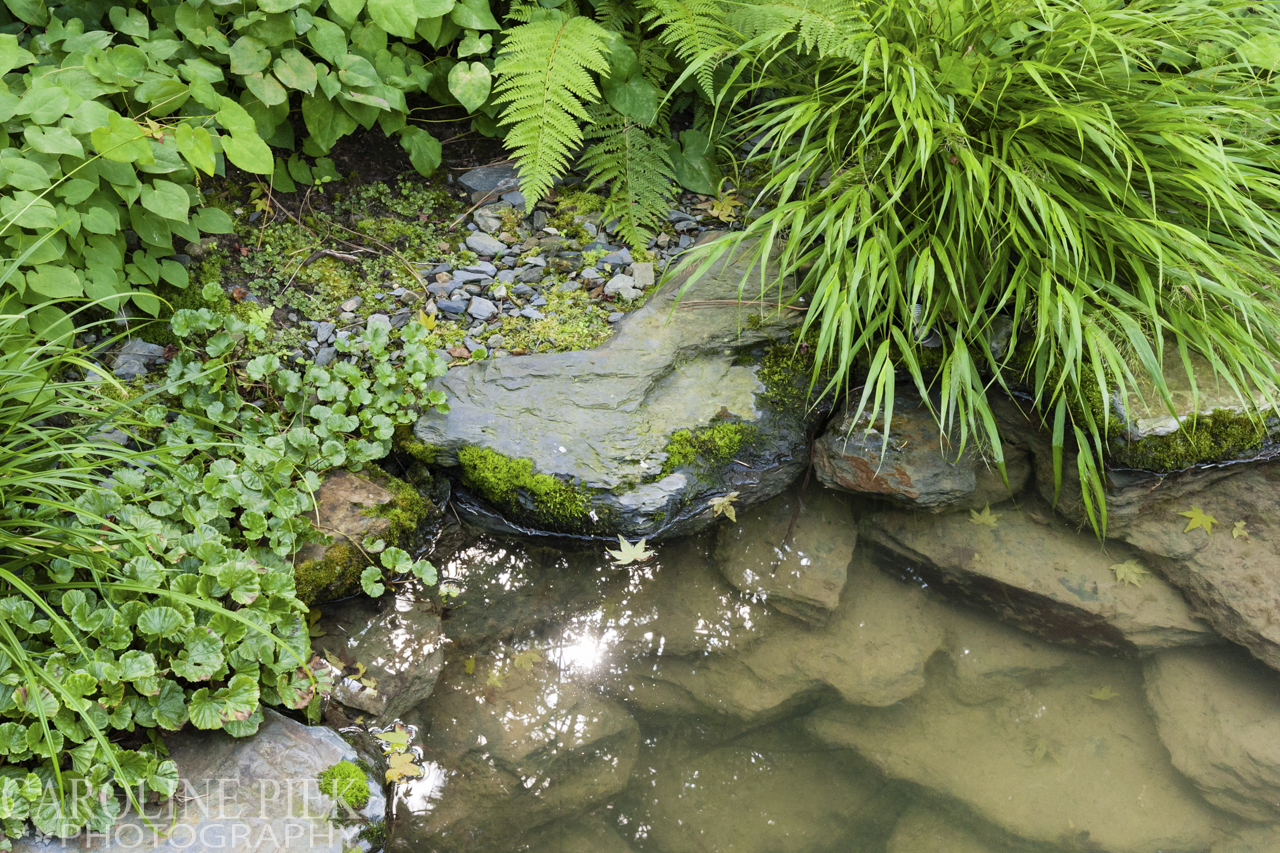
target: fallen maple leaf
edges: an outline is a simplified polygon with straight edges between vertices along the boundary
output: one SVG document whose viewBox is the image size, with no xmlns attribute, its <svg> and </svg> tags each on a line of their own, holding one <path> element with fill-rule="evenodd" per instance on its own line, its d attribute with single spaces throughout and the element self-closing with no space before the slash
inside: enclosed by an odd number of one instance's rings
<svg viewBox="0 0 1280 853">
<path fill-rule="evenodd" d="M 388 761 L 388 768 L 385 773 L 386 782 L 394 782 L 409 778 L 415 778 L 424 775 L 424 770 L 415 761 L 415 756 L 408 752 L 392 754 Z"/>
<path fill-rule="evenodd" d="M 1139 576 L 1150 573 L 1141 567 L 1137 560 L 1132 559 L 1109 567 L 1114 572 L 1118 582 L 1140 586 Z"/>
<path fill-rule="evenodd" d="M 1246 521 L 1236 521 L 1232 531 L 1232 537 L 1249 539 L 1249 534 L 1246 528 Z"/>
<path fill-rule="evenodd" d="M 1106 685 L 1102 687 L 1094 689 L 1090 694 L 1090 698 L 1101 701 L 1107 701 L 1117 697 L 1119 694 L 1112 691 L 1110 685 Z"/>
<path fill-rule="evenodd" d="M 1216 518 L 1210 515 L 1205 514 L 1200 508 L 1193 506 L 1190 511 L 1178 512 L 1179 515 L 1190 519 L 1183 533 L 1188 533 L 1197 528 L 1201 528 L 1205 530 L 1207 535 L 1211 535 L 1212 531 L 1212 525 L 1218 523 Z"/>
<path fill-rule="evenodd" d="M 620 549 L 616 551 L 606 551 L 614 558 L 616 566 L 623 566 L 635 562 L 643 562 L 654 556 L 654 552 L 647 550 L 645 546 L 646 539 L 641 539 L 638 544 L 631 544 L 619 534 Z"/>
<path fill-rule="evenodd" d="M 730 520 L 736 522 L 736 514 L 733 504 L 739 496 L 739 492 L 735 491 L 721 497 L 712 498 L 710 502 L 710 506 L 713 511 L 713 518 L 722 514 L 726 515 Z"/>
<path fill-rule="evenodd" d="M 996 513 L 992 513 L 988 503 L 981 513 L 971 509 L 970 523 L 996 528 L 998 519 L 1002 514 Z"/>
</svg>

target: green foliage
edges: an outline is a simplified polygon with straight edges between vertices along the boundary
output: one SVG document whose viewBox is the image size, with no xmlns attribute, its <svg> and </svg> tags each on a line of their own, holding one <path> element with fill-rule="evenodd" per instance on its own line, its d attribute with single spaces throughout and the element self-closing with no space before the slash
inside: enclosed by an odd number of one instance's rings
<svg viewBox="0 0 1280 853">
<path fill-rule="evenodd" d="M 1114 466 L 1166 472 L 1182 470 L 1201 463 L 1208 463 L 1238 459 L 1261 447 L 1267 436 L 1267 428 L 1248 415 L 1218 409 L 1206 417 L 1187 421 L 1176 431 L 1168 435 L 1147 437 L 1135 442 L 1121 444 L 1112 450 L 1111 462 Z"/>
<path fill-rule="evenodd" d="M 1280 320 L 1273 281 L 1280 254 L 1280 184 L 1273 145 L 1280 122 L 1272 85 L 1248 63 L 1259 38 L 1280 32 L 1277 12 L 1234 0 L 1172 7 L 1154 2 L 957 0 L 946 4 L 908 1 L 852 8 L 841 39 L 819 38 L 784 16 L 737 57 L 731 73 L 744 84 L 723 89 L 720 104 L 739 134 L 759 141 L 743 167 L 765 177 L 755 205 L 770 208 L 740 233 L 704 249 L 706 263 L 741 250 L 778 261 L 781 275 L 747 285 L 764 293 L 795 275 L 809 302 L 805 328 L 817 330 L 818 365 L 835 368 L 826 388 L 841 391 L 855 366 L 867 365 L 857 413 L 883 414 L 888 436 L 899 371 L 923 393 L 935 387 L 940 421 L 958 424 L 961 442 L 980 441 L 1002 468 L 1002 447 L 987 397 L 988 387 L 1026 386 L 1053 430 L 1059 465 L 1068 439 L 1076 441 L 1086 508 L 1100 531 L 1106 524 L 1101 462 L 1111 425 L 1107 408 L 1096 418 L 1087 400 L 1090 381 L 1107 397 L 1126 394 L 1141 373 L 1150 376 L 1161 399 L 1173 405 L 1159 366 L 1171 348 L 1204 356 L 1222 384 L 1269 407 L 1280 384 Z M 1011 319 L 1014 339 L 998 359 L 985 344 L 995 319 Z M 941 343 L 938 368 L 926 369 L 922 342 L 930 337 Z"/>
<path fill-rule="evenodd" d="M 604 212 L 605 218 L 618 220 L 620 233 L 627 242 L 637 247 L 647 244 L 655 229 L 664 222 L 673 200 L 673 187 L 668 177 L 674 168 L 665 145 L 624 116 L 610 108 L 596 111 L 597 121 L 587 132 L 589 138 L 599 140 L 584 152 L 581 164 L 592 176 L 591 188 L 607 190 Z"/>
<path fill-rule="evenodd" d="M 533 473 L 532 460 L 510 458 L 488 448 L 476 447 L 463 447 L 458 452 L 463 484 L 474 490 L 494 505 L 537 520 L 562 526 L 579 521 L 588 511 L 588 500 L 577 488 L 551 475 Z"/>
<path fill-rule="evenodd" d="M 343 805 L 354 811 L 359 811 L 367 805 L 370 798 L 367 778 L 364 771 L 352 762 L 343 760 L 324 770 L 318 778 L 321 793 L 328 797 L 336 803 Z"/>
<path fill-rule="evenodd" d="M 720 422 L 695 430 L 679 430 L 674 432 L 663 451 L 668 455 L 662 469 L 662 477 L 682 468 L 692 468 L 701 472 L 727 463 L 742 447 L 755 439 L 757 428 L 746 424 L 727 422 Z"/>
<path fill-rule="evenodd" d="M 567 171 L 569 160 L 584 139 L 580 124 L 589 119 L 584 103 L 598 100 L 598 89 L 589 72 L 603 73 L 608 67 L 604 54 L 603 29 L 587 17 L 567 17 L 554 9 L 541 12 L 532 20 L 507 31 L 495 70 L 499 77 L 495 101 L 506 106 L 500 119 L 511 126 L 506 138 L 507 147 L 520 159 L 521 187 L 530 203 L 543 197 L 550 188 L 553 178 Z"/>
</svg>

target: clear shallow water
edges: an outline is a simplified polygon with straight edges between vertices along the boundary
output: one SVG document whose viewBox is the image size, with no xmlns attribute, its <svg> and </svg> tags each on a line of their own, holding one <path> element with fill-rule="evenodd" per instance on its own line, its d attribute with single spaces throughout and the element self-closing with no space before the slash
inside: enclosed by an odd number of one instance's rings
<svg viewBox="0 0 1280 853">
<path fill-rule="evenodd" d="M 780 554 L 745 513 L 743 524 L 656 547 L 657 557 L 642 565 L 615 569 L 600 548 L 576 551 L 477 536 L 435 558 L 444 578 L 461 591 L 444 617 L 447 661 L 432 696 L 407 715 L 428 774 L 399 788 L 387 846 L 391 851 L 613 851 L 789 853 L 1006 853 L 1086 850 L 1125 853 L 1259 853 L 1280 850 L 1280 838 L 1212 805 L 1174 766 L 1147 704 L 1143 661 L 1104 657 L 1049 643 L 898 577 L 904 566 L 874 566 L 861 551 L 853 555 L 839 605 L 825 626 L 814 627 L 736 590 L 720 569 L 749 552 L 763 575 L 809 557 Z M 1226 645 L 1202 652 L 1280 689 L 1280 675 L 1242 660 L 1246 654 Z M 822 512 L 858 514 L 857 506 L 837 497 Z M 832 560 L 830 544 L 808 537 L 805 547 Z"/>
</svg>

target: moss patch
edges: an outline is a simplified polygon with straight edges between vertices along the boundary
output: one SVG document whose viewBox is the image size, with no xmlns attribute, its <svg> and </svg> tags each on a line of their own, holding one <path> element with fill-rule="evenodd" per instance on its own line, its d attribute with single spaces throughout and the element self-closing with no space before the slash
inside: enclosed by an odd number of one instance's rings
<svg viewBox="0 0 1280 853">
<path fill-rule="evenodd" d="M 488 448 L 466 447 L 459 450 L 458 455 L 462 470 L 462 482 L 492 504 L 520 515 L 531 515 L 538 521 L 564 527 L 577 523 L 589 511 L 588 499 L 579 489 L 551 475 L 534 474 L 531 459 L 508 457 Z M 519 495 L 523 491 L 532 501 L 534 509 L 531 514 L 520 505 Z"/>
<path fill-rule="evenodd" d="M 1161 472 L 1181 470 L 1199 464 L 1224 461 L 1244 457 L 1262 446 L 1267 437 L 1267 431 L 1262 423 L 1243 414 L 1220 410 L 1185 424 L 1176 432 L 1163 436 L 1151 436 L 1135 442 L 1118 445 L 1112 452 L 1111 464 L 1116 467 L 1135 468 Z"/>
<path fill-rule="evenodd" d="M 323 601 L 341 597 L 358 588 L 360 573 L 368 563 L 364 555 L 349 542 L 339 542 L 328 547 L 320 559 L 307 561 L 297 564 L 294 569 L 295 591 L 299 600 L 309 606 Z"/>
<path fill-rule="evenodd" d="M 380 471 L 381 475 L 374 481 L 392 494 L 392 500 L 388 503 L 370 510 L 371 515 L 387 519 L 391 523 L 387 534 L 392 540 L 401 541 L 415 533 L 418 529 L 431 515 L 435 509 L 430 501 L 409 484 Z"/>
<path fill-rule="evenodd" d="M 668 457 L 662 469 L 661 476 L 665 476 L 680 468 L 690 468 L 701 473 L 715 468 L 728 462 L 742 447 L 755 439 L 758 431 L 756 427 L 740 423 L 722 422 L 694 430 L 679 430 L 673 434 L 664 450 Z"/>
<path fill-rule="evenodd" d="M 337 803 L 341 803 L 353 810 L 358 811 L 368 804 L 370 797 L 367 780 L 364 771 L 351 762 L 343 760 L 333 765 L 321 773 L 318 779 L 321 792 Z"/>
<path fill-rule="evenodd" d="M 410 425 L 400 425 L 395 428 L 394 441 L 394 447 L 399 451 L 428 466 L 434 465 L 438 456 L 438 449 L 423 442 L 415 436 Z"/>
</svg>

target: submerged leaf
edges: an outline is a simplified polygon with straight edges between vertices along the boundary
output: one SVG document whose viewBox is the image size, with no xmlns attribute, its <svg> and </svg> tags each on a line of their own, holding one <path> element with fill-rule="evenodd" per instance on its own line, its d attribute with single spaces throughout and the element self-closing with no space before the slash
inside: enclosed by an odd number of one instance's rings
<svg viewBox="0 0 1280 853">
<path fill-rule="evenodd" d="M 620 549 L 616 551 L 611 550 L 607 552 L 614 558 L 616 566 L 623 566 L 635 562 L 644 562 L 653 557 L 655 553 L 646 549 L 646 539 L 642 539 L 636 544 L 630 543 L 619 534 Z"/>
<path fill-rule="evenodd" d="M 1201 528 L 1205 530 L 1207 536 L 1212 534 L 1212 525 L 1218 523 L 1216 518 L 1203 512 L 1200 508 L 1193 506 L 1190 511 L 1178 512 L 1179 515 L 1190 519 L 1186 527 L 1183 532 L 1188 533 L 1197 528 Z"/>
<path fill-rule="evenodd" d="M 980 513 L 974 510 L 970 511 L 970 522 L 976 524 L 993 528 L 997 527 L 997 520 L 1001 517 L 1002 513 L 992 513 L 988 503 Z"/>
</svg>

